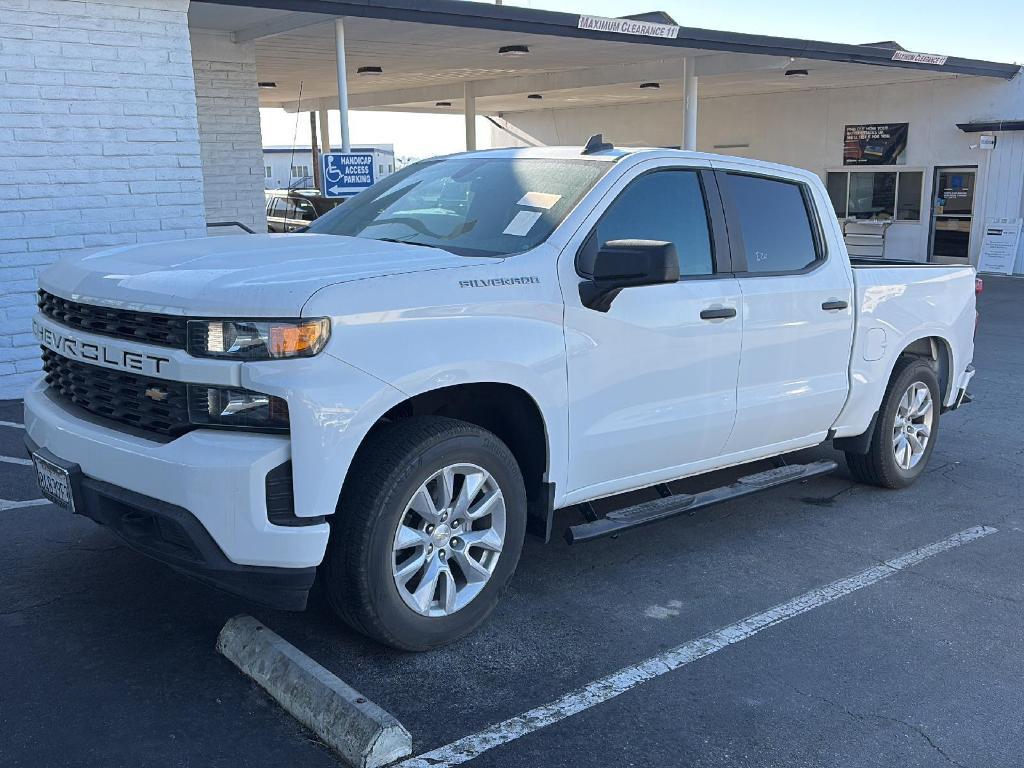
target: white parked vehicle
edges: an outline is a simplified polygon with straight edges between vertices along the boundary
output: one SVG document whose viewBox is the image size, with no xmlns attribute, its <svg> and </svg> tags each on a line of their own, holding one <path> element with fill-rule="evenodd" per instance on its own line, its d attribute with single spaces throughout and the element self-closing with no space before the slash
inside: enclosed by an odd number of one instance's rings
<svg viewBox="0 0 1024 768">
<path fill-rule="evenodd" d="M 588 519 L 568 532 L 576 542 L 836 468 L 834 461 L 782 467 L 694 496 L 668 494 L 666 482 L 834 441 L 856 479 L 893 489 L 909 485 L 922 473 L 935 444 L 941 413 L 962 403 L 972 374 L 976 275 L 971 267 L 851 262 L 823 183 L 810 172 L 751 160 L 667 150 L 617 150 L 594 138 L 587 147 L 498 150 L 425 161 L 400 171 L 311 224 L 307 234 L 223 237 L 128 247 L 63 261 L 43 274 L 35 333 L 42 345 L 46 376 L 25 399 L 27 439 L 43 492 L 55 502 L 108 526 L 132 546 L 188 574 L 278 607 L 302 609 L 317 572 L 330 605 L 354 628 L 395 647 L 424 650 L 466 634 L 487 618 L 516 567 L 527 530 L 550 537 L 554 510 L 578 505 Z M 663 497 L 598 518 L 589 502 L 650 486 Z"/>
</svg>

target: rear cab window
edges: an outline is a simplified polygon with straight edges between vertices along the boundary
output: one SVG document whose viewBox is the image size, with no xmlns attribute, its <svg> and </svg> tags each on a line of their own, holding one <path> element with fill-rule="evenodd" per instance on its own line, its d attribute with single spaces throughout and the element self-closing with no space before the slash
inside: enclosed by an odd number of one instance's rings
<svg viewBox="0 0 1024 768">
<path fill-rule="evenodd" d="M 724 197 L 734 249 L 733 256 L 737 271 L 752 274 L 784 274 L 801 272 L 811 268 L 825 259 L 808 187 L 799 181 L 727 171 L 717 174 Z M 738 244 L 740 253 L 734 253 Z"/>
</svg>

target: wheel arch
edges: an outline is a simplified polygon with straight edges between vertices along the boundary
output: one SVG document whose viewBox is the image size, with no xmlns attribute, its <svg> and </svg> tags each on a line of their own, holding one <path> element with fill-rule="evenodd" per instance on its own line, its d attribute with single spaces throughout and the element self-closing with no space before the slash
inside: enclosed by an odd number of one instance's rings
<svg viewBox="0 0 1024 768">
<path fill-rule="evenodd" d="M 883 394 L 887 390 L 895 375 L 900 360 L 910 357 L 914 357 L 928 360 L 934 365 L 940 388 L 940 406 L 947 401 L 952 381 L 953 356 L 951 347 L 947 339 L 939 334 L 922 335 L 905 345 L 899 353 L 893 356 L 882 390 Z M 866 454 L 876 429 L 881 403 L 878 403 L 865 430 L 861 433 L 834 438 L 832 442 L 835 449 L 861 455 Z"/>
<path fill-rule="evenodd" d="M 932 334 L 933 335 L 923 335 L 906 345 L 903 349 L 894 359 L 890 369 L 887 381 L 891 381 L 898 362 L 901 358 L 909 356 L 922 358 L 930 360 L 934 364 L 940 387 L 941 403 L 947 402 L 952 384 L 953 355 L 950 343 L 944 336 Z"/>
<path fill-rule="evenodd" d="M 548 427 L 542 410 L 537 400 L 521 387 L 509 383 L 483 381 L 457 384 L 424 391 L 401 400 L 382 414 L 363 438 L 350 466 L 356 465 L 369 437 L 379 426 L 415 416 L 442 416 L 467 422 L 494 433 L 507 445 L 518 463 L 526 485 L 528 505 L 528 531 L 546 540 L 550 538 L 554 501 L 554 484 L 550 479 L 552 448 Z M 344 483 L 349 482 L 352 473 L 348 473 Z"/>
</svg>

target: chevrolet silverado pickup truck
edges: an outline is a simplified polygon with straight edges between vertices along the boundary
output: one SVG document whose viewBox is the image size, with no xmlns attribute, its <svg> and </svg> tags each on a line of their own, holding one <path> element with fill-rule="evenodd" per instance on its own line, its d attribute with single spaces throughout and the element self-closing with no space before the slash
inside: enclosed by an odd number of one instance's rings
<svg viewBox="0 0 1024 768">
<path fill-rule="evenodd" d="M 124 247 L 62 261 L 41 275 L 35 330 L 46 376 L 25 397 L 26 439 L 42 491 L 53 503 L 106 525 L 132 547 L 194 577 L 265 604 L 301 611 L 314 582 L 340 618 L 362 633 L 400 649 L 428 649 L 461 637 L 485 621 L 515 571 L 527 532 L 549 539 L 556 510 L 574 507 L 583 515 L 567 537 L 582 542 L 837 468 L 832 460 L 774 467 L 700 494 L 671 494 L 671 481 L 832 442 L 857 480 L 896 490 L 919 478 L 936 444 L 941 414 L 964 403 L 972 369 L 976 280 L 972 267 L 851 262 L 825 188 L 811 172 L 745 159 L 662 149 L 617 149 L 595 137 L 586 147 L 490 150 L 427 160 L 396 173 L 314 222 L 301 234 L 223 237 Z M 598 516 L 592 502 L 640 489 L 654 498 Z"/>
</svg>

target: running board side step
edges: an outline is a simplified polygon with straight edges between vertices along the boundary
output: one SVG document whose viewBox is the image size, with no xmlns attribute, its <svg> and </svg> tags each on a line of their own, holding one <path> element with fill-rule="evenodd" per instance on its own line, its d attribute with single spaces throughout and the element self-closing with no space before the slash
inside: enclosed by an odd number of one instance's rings
<svg viewBox="0 0 1024 768">
<path fill-rule="evenodd" d="M 691 514 L 703 508 L 756 493 L 790 483 L 833 472 L 839 467 L 836 461 L 824 460 L 806 464 L 786 465 L 743 477 L 728 485 L 691 495 L 681 494 L 664 497 L 610 512 L 604 517 L 570 527 L 566 530 L 565 539 L 570 544 L 584 542 L 611 535 L 669 518 L 685 512 Z"/>
</svg>

